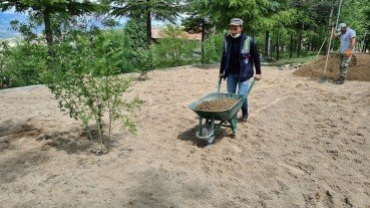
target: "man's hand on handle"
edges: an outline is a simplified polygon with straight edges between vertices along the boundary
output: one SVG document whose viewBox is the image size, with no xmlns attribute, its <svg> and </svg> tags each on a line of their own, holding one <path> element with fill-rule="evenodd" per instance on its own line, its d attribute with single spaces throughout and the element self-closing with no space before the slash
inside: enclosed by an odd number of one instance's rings
<svg viewBox="0 0 370 208">
<path fill-rule="evenodd" d="M 258 82 L 262 77 L 261 74 L 257 74 L 254 76 L 254 80 L 255 78 Z"/>
<path fill-rule="evenodd" d="M 347 57 L 350 57 L 352 54 L 352 49 L 351 48 L 347 49 L 347 51 L 345 53 L 346 58 Z"/>
<path fill-rule="evenodd" d="M 261 79 L 262 79 L 262 78 L 261 74 L 256 74 L 254 77 L 254 79 L 258 80 L 257 81 Z M 225 79 L 225 75 L 223 74 L 219 74 L 219 78 L 221 79 Z"/>
</svg>

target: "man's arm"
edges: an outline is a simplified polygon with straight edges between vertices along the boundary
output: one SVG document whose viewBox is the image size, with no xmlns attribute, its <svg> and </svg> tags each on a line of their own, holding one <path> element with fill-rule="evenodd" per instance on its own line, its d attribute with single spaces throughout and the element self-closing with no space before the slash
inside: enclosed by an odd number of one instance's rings
<svg viewBox="0 0 370 208">
<path fill-rule="evenodd" d="M 355 46 L 356 42 L 356 38 L 354 37 L 352 37 L 351 40 L 350 49 L 352 50 Z"/>
<path fill-rule="evenodd" d="M 337 33 L 334 32 L 332 36 L 332 38 L 336 38 L 340 36 L 341 32 L 337 32 Z"/>
<path fill-rule="evenodd" d="M 221 57 L 220 70 L 220 77 L 223 73 L 224 75 L 224 73 L 226 66 L 226 52 L 223 50 Z"/>
<path fill-rule="evenodd" d="M 219 76 L 223 78 L 226 66 L 226 57 L 227 55 L 225 49 L 226 35 L 223 40 L 224 41 L 223 44 L 221 56 L 220 70 L 218 71 L 220 71 Z"/>
<path fill-rule="evenodd" d="M 251 42 L 250 51 L 251 55 L 252 55 L 256 71 L 256 73 L 257 75 L 261 75 L 261 63 L 260 56 L 258 48 L 253 40 Z"/>
<path fill-rule="evenodd" d="M 356 32 L 354 30 L 350 30 L 350 37 L 351 41 L 350 44 L 350 48 L 351 50 L 354 49 L 356 42 Z"/>
</svg>

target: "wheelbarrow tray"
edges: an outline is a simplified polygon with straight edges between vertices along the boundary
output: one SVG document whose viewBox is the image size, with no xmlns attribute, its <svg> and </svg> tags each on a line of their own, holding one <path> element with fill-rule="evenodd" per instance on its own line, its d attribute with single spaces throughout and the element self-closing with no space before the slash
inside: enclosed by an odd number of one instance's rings
<svg viewBox="0 0 370 208">
<path fill-rule="evenodd" d="M 212 93 L 205 96 L 194 102 L 189 105 L 189 108 L 195 112 L 196 114 L 202 118 L 208 119 L 212 119 L 212 118 L 216 120 L 226 121 L 231 120 L 234 115 L 240 110 L 244 101 L 245 100 L 243 96 L 238 94 L 223 93 L 219 93 L 215 92 L 217 93 Z M 222 99 L 237 99 L 238 101 L 232 106 L 227 109 L 220 111 L 216 111 L 202 110 L 196 109 L 197 106 L 202 103 L 207 101 L 220 100 Z"/>
</svg>

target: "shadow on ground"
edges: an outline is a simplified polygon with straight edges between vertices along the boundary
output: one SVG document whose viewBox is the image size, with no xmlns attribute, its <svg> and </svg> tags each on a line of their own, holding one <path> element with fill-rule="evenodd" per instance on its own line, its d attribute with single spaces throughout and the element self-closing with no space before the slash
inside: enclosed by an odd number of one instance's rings
<svg viewBox="0 0 370 208">
<path fill-rule="evenodd" d="M 79 128 L 72 128 L 68 131 L 61 131 L 45 132 L 44 129 L 37 128 L 33 125 L 31 120 L 23 122 L 17 123 L 12 120 L 8 120 L 0 125 L 0 151 L 6 150 L 10 150 L 14 149 L 14 145 L 12 143 L 18 139 L 28 137 L 26 138 L 34 139 L 41 143 L 41 150 L 45 151 L 51 148 L 64 151 L 69 154 L 73 154 L 88 153 L 93 149 L 100 149 L 100 140 L 97 131 L 91 131 L 92 139 L 90 139 L 89 135 L 85 129 Z M 117 146 L 117 142 L 113 141 L 116 139 L 113 136 L 109 141 L 104 144 L 113 148 Z"/>
<path fill-rule="evenodd" d="M 47 152 L 38 150 L 39 149 L 34 149 L 29 151 L 17 153 L 3 159 L 0 156 L 0 183 L 8 183 L 12 182 L 18 178 L 21 178 L 29 174 L 30 170 L 34 167 L 48 162 L 50 158 Z"/>
<path fill-rule="evenodd" d="M 179 201 L 186 201 L 190 204 L 195 201 L 202 201 L 213 191 L 196 178 L 188 175 L 188 173 L 179 170 L 175 171 L 163 168 L 156 168 L 148 167 L 147 170 L 138 173 L 136 178 L 137 182 L 131 186 L 127 196 L 125 207 L 178 207 Z"/>
<path fill-rule="evenodd" d="M 209 145 L 207 142 L 207 141 L 199 139 L 196 137 L 196 133 L 198 130 L 198 126 L 195 126 L 177 136 L 179 137 L 177 138 L 183 141 L 187 141 L 190 142 L 194 145 L 198 147 L 203 148 Z M 214 144 L 216 144 L 221 141 L 224 137 L 229 136 L 227 133 L 226 129 L 222 127 L 222 128 L 219 129 L 216 136 Z"/>
</svg>

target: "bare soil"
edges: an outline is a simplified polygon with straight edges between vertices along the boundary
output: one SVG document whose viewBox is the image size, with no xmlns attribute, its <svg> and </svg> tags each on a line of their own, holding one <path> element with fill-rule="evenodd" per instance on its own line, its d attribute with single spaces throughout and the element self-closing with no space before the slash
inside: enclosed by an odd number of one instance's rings
<svg viewBox="0 0 370 208">
<path fill-rule="evenodd" d="M 198 115 L 188 108 L 189 104 L 217 90 L 218 68 L 202 69 L 188 66 L 150 72 L 148 80 L 135 82 L 128 93 L 121 98 L 129 100 L 138 96 L 145 102 L 134 118 L 139 129 L 134 136 L 121 129 L 122 123 L 114 123 L 112 149 L 108 154 L 97 156 L 90 151 L 98 144 L 94 141 L 90 141 L 81 127 L 81 123 L 70 118 L 58 109 L 58 104 L 45 86 L 0 90 L 0 208 L 82 207 L 91 208 L 112 207 L 157 208 L 220 207 L 251 208 L 260 207 L 271 208 L 282 207 L 327 208 L 370 208 L 370 82 L 348 81 L 341 85 L 335 85 L 329 82 L 321 83 L 314 79 L 292 75 L 292 70 L 279 70 L 275 67 L 262 67 L 263 79 L 257 82 L 248 98 L 250 115 L 247 123 L 238 123 L 237 135 L 233 138 L 231 128 L 221 127 L 214 145 L 206 146 L 195 137 L 199 122 Z M 222 82 L 222 92 L 226 91 L 225 82 Z"/>
<path fill-rule="evenodd" d="M 199 104 L 196 108 L 197 110 L 210 111 L 223 111 L 228 109 L 235 105 L 239 100 L 238 99 L 234 99 L 228 98 L 230 99 L 220 99 L 208 101 L 203 102 Z"/>
</svg>

